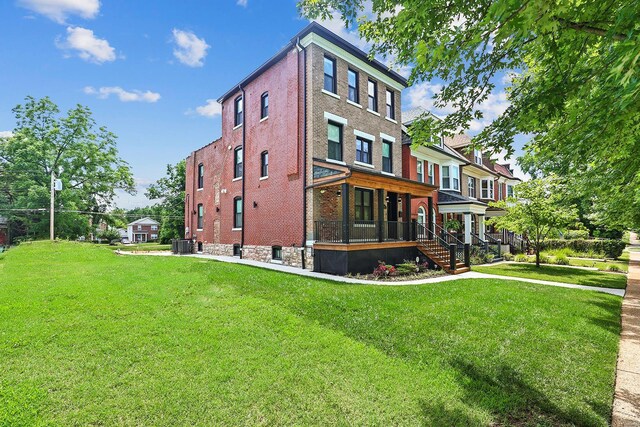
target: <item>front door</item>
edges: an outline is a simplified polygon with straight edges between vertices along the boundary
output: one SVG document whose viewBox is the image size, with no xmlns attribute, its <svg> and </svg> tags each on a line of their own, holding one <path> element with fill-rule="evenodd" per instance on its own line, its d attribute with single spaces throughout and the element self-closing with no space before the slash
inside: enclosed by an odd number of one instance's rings
<svg viewBox="0 0 640 427">
<path fill-rule="evenodd" d="M 387 233 L 389 239 L 398 239 L 398 230 L 399 224 L 397 223 L 398 219 L 398 194 L 394 192 L 388 192 L 387 195 L 388 199 L 387 203 L 387 207 L 388 235 Z"/>
</svg>

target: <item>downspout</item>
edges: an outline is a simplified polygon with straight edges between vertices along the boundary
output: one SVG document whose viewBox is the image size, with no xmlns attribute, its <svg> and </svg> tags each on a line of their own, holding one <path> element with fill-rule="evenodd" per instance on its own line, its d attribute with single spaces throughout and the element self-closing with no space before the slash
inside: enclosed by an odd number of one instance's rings
<svg viewBox="0 0 640 427">
<path fill-rule="evenodd" d="M 240 258 L 243 259 L 243 254 L 245 235 L 245 187 L 246 175 L 245 177 L 246 169 L 246 165 L 245 161 L 246 153 L 245 146 L 247 121 L 246 123 L 247 115 L 247 103 L 245 97 L 245 91 L 241 84 L 238 87 L 242 95 L 243 118 L 242 129 L 242 168 L 243 166 L 242 177 L 241 192 L 242 208 L 241 219 L 242 221 L 240 249 Z"/>
<path fill-rule="evenodd" d="M 303 54 L 303 124 L 303 175 L 303 232 L 301 248 L 301 266 L 303 270 L 306 268 L 305 262 L 306 254 L 307 226 L 307 191 L 306 187 L 307 183 L 307 81 L 306 77 L 307 65 L 307 50 L 301 47 L 299 36 L 296 41 L 296 45 L 298 50 L 298 55 L 302 50 Z"/>
</svg>

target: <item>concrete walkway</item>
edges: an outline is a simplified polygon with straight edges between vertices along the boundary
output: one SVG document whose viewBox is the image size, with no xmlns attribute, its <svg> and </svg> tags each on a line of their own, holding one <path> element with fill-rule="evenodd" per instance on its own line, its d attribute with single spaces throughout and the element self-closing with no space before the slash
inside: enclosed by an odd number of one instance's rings
<svg viewBox="0 0 640 427">
<path fill-rule="evenodd" d="M 541 280 L 497 275 L 476 272 L 472 271 L 456 275 L 447 275 L 423 279 L 407 281 L 384 281 L 366 280 L 349 277 L 339 276 L 323 273 L 319 273 L 295 267 L 286 266 L 281 264 L 260 262 L 236 257 L 207 255 L 205 254 L 194 254 L 190 255 L 177 255 L 175 256 L 191 257 L 245 265 L 298 275 L 317 279 L 321 279 L 344 283 L 357 284 L 368 284 L 384 286 L 396 286 L 419 285 L 434 283 L 438 283 L 462 279 L 489 279 L 510 280 L 559 287 L 593 291 L 601 292 L 618 296 L 624 296 L 625 292 L 623 289 L 614 289 L 599 287 L 595 287 Z M 161 253 L 141 253 L 117 252 L 122 255 L 140 255 L 173 256 L 173 254 L 167 252 Z"/>
<path fill-rule="evenodd" d="M 640 426 L 640 252 L 630 252 L 630 258 L 627 291 L 622 306 L 622 328 L 617 367 L 616 384 L 612 418 L 612 427 Z M 631 234 L 631 244 L 640 250 L 640 242 L 637 235 Z"/>
</svg>

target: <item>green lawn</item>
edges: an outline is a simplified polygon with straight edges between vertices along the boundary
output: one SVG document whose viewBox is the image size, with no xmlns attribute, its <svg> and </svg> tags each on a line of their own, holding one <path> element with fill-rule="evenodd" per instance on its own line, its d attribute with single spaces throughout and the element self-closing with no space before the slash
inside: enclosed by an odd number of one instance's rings
<svg viewBox="0 0 640 427">
<path fill-rule="evenodd" d="M 504 263 L 491 266 L 474 266 L 473 271 L 512 277 L 518 277 L 536 279 L 589 286 L 624 289 L 626 286 L 627 276 L 619 273 L 609 273 L 568 267 L 547 265 L 543 264 L 539 267 L 529 263 Z"/>
<path fill-rule="evenodd" d="M 610 418 L 620 326 L 620 298 L 606 294 L 499 280 L 463 280 L 419 286 L 344 285 L 248 267 L 190 258 L 117 256 L 106 247 L 75 243 L 32 243 L 13 248 L 0 261 L 0 425 L 421 425 L 581 425 L 606 426 Z"/>
<path fill-rule="evenodd" d="M 111 246 L 112 249 L 118 249 L 122 251 L 170 251 L 172 248 L 171 244 L 147 243 L 140 243 L 136 244 L 124 245 Z"/>
</svg>

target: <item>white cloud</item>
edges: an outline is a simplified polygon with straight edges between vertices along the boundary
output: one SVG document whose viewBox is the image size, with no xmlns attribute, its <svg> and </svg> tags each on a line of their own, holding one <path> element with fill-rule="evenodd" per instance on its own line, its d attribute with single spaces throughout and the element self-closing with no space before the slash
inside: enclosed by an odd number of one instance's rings
<svg viewBox="0 0 640 427">
<path fill-rule="evenodd" d="M 247 7 L 248 1 L 249 0 L 237 0 L 237 5 L 244 7 Z"/>
<path fill-rule="evenodd" d="M 100 99 L 107 99 L 111 95 L 115 95 L 123 102 L 141 102 L 154 103 L 158 101 L 161 97 L 159 93 L 148 91 L 145 92 L 138 90 L 127 91 L 118 86 L 112 87 L 101 87 L 97 89 L 87 85 L 83 90 L 85 94 L 91 95 L 95 95 Z"/>
<path fill-rule="evenodd" d="M 59 23 L 64 23 L 67 17 L 73 15 L 88 19 L 95 18 L 99 11 L 100 5 L 99 0 L 19 0 L 18 4 L 23 7 L 45 16 Z"/>
<path fill-rule="evenodd" d="M 197 114 L 206 117 L 212 118 L 221 114 L 222 108 L 221 104 L 219 104 L 216 100 L 212 99 L 207 99 L 205 105 L 196 107 L 194 112 L 193 110 L 189 110 L 186 114 Z"/>
<path fill-rule="evenodd" d="M 13 136 L 13 132 L 11 131 L 0 131 L 0 138 L 9 138 Z"/>
<path fill-rule="evenodd" d="M 77 51 L 77 55 L 81 58 L 88 61 L 100 64 L 106 62 L 114 61 L 116 57 L 115 49 L 109 45 L 107 40 L 97 38 L 91 30 L 80 27 L 67 27 L 67 37 L 65 41 L 56 40 L 56 46 L 61 49 L 68 50 L 73 50 Z"/>
<path fill-rule="evenodd" d="M 191 67 L 199 67 L 203 66 L 207 51 L 210 47 L 203 38 L 198 38 L 193 32 L 173 29 L 173 41 L 176 45 L 173 51 L 174 56 L 182 63 Z"/>
</svg>

